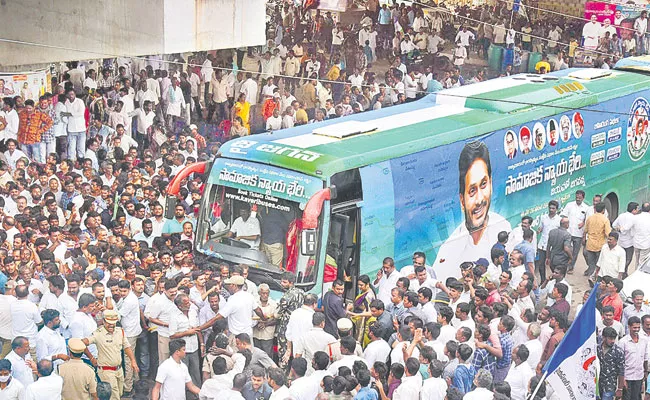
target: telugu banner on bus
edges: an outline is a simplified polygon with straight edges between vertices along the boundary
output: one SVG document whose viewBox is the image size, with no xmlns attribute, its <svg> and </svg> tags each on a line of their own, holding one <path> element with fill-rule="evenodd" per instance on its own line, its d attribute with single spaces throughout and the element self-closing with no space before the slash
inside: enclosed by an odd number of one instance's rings
<svg viewBox="0 0 650 400">
<path fill-rule="evenodd" d="M 12 97 L 19 96 L 26 100 L 30 99 L 36 102 L 40 96 L 47 92 L 52 92 L 50 75 L 48 71 L 44 70 L 42 71 L 19 73 L 4 73 L 0 72 L 0 78 L 4 83 L 0 82 L 0 95 Z"/>
<path fill-rule="evenodd" d="M 534 218 L 534 230 L 539 226 L 539 218 L 547 212 L 549 200 L 554 199 L 560 202 L 560 209 L 573 200 L 577 189 L 586 189 L 589 203 L 594 193 L 617 193 L 620 207 L 624 209 L 626 202 L 636 197 L 643 197 L 647 189 L 647 170 L 639 169 L 648 149 L 648 117 L 650 113 L 650 90 L 576 110 L 571 110 L 490 133 L 471 140 L 461 141 L 361 168 L 364 196 L 364 233 L 362 237 L 362 259 L 381 263 L 381 258 L 391 250 L 377 248 L 377 243 L 389 243 L 396 260 L 409 263 L 414 250 L 426 251 L 428 263 L 433 263 L 438 279 L 459 275 L 459 265 L 463 262 L 488 258 L 500 232 L 511 232 L 520 222 L 521 216 L 528 215 Z M 641 180 L 637 189 L 626 183 L 634 181 L 637 174 Z M 631 177 L 624 180 L 616 177 L 624 173 Z"/>
</svg>

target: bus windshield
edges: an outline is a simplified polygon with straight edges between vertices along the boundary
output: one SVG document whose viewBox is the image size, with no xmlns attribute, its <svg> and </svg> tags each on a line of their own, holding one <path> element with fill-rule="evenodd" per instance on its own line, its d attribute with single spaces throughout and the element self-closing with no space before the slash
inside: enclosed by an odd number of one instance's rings
<svg viewBox="0 0 650 400">
<path fill-rule="evenodd" d="M 298 277 L 298 283 L 308 284 L 314 282 L 316 278 L 315 261 L 313 257 L 301 256 L 300 251 L 298 221 L 303 217 L 299 203 L 249 190 L 213 184 L 206 188 L 203 206 L 197 233 L 197 249 L 206 255 L 220 259 L 232 264 L 244 264 L 250 266 L 249 277 L 255 284 L 277 282 L 281 274 L 285 269 L 295 272 Z"/>
</svg>

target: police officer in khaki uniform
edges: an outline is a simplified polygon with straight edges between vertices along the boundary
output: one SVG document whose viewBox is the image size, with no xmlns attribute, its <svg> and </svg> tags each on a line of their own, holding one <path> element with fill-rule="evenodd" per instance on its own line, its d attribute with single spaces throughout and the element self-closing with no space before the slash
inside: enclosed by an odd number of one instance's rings
<svg viewBox="0 0 650 400">
<path fill-rule="evenodd" d="M 86 348 L 85 353 L 96 367 L 98 375 L 101 380 L 110 384 L 112 392 L 111 400 L 120 400 L 123 393 L 124 377 L 124 372 L 122 368 L 122 349 L 128 357 L 135 373 L 139 372 L 136 360 L 130 345 L 122 328 L 115 327 L 119 319 L 119 314 L 113 310 L 105 310 L 103 316 L 104 320 L 104 324 L 100 327 L 88 338 L 84 338 L 83 341 L 85 345 L 95 344 L 98 352 L 98 357 L 96 360 Z"/>
<path fill-rule="evenodd" d="M 70 352 L 70 359 L 59 366 L 59 374 L 63 379 L 62 399 L 90 399 L 97 400 L 97 383 L 95 373 L 92 368 L 81 360 L 81 358 L 87 347 L 85 343 L 80 339 L 76 338 L 71 338 L 68 343 L 68 347 Z"/>
<path fill-rule="evenodd" d="M 337 328 L 340 338 L 347 336 L 351 336 L 353 330 L 354 324 L 350 319 L 346 318 L 342 318 L 337 321 Z M 343 358 L 341 351 L 341 344 L 340 340 L 327 344 L 325 352 L 330 356 L 330 360 L 333 362 L 337 361 Z M 354 355 L 361 357 L 363 356 L 363 351 L 361 346 L 357 340 L 355 351 Z"/>
</svg>

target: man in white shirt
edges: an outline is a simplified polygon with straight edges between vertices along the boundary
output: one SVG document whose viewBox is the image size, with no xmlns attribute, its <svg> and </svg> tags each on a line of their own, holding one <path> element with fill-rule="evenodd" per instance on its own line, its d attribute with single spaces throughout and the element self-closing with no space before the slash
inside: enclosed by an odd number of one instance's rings
<svg viewBox="0 0 650 400">
<path fill-rule="evenodd" d="M 394 260 L 387 256 L 383 261 L 382 267 L 378 272 L 375 281 L 373 282 L 373 286 L 378 289 L 377 298 L 385 304 L 391 304 L 391 290 L 396 287 L 397 281 L 402 275 L 395 269 Z"/>
<path fill-rule="evenodd" d="M 634 246 L 633 227 L 636 215 L 639 211 L 639 204 L 635 202 L 630 202 L 627 206 L 627 211 L 618 216 L 612 225 L 613 229 L 619 232 L 619 236 L 618 245 L 622 247 L 626 254 L 625 272 L 623 277 L 627 277 L 627 270 L 632 260 L 634 252 Z"/>
<path fill-rule="evenodd" d="M 525 345 L 521 345 L 514 348 L 512 354 L 512 358 L 514 365 L 511 367 L 505 380 L 510 385 L 511 391 L 511 398 L 514 400 L 525 400 L 528 392 L 528 384 L 530 380 L 535 374 L 534 370 L 530 366 L 527 361 L 529 357 L 529 351 Z"/>
<path fill-rule="evenodd" d="M 650 254 L 650 203 L 643 203 L 640 213 L 635 218 L 633 226 L 633 241 L 638 265 L 645 261 Z"/>
<path fill-rule="evenodd" d="M 85 111 L 86 108 L 84 102 L 76 97 L 75 91 L 71 89 L 66 94 L 68 99 L 65 104 L 66 108 L 66 112 L 60 114 L 69 117 L 67 126 L 68 132 L 68 147 L 67 152 L 68 156 L 73 162 L 78 158 L 83 158 L 86 148 L 86 134 Z"/>
<path fill-rule="evenodd" d="M 618 245 L 619 233 L 615 231 L 611 231 L 607 237 L 607 241 L 602 247 L 596 266 L 595 276 L 602 278 L 606 276 L 613 278 L 624 279 L 626 258 L 626 254 L 622 247 Z"/>
<path fill-rule="evenodd" d="M 65 292 L 66 284 L 64 279 L 58 275 L 48 277 L 49 287 L 49 292 L 44 294 L 39 305 L 39 309 L 41 312 L 48 309 L 53 309 L 58 311 L 60 315 L 61 334 L 67 339 L 71 337 L 69 331 L 69 325 L 72 317 L 78 308 L 77 302 Z"/>
<path fill-rule="evenodd" d="M 420 364 L 417 358 L 411 357 L 405 361 L 404 377 L 402 379 L 401 383 L 393 393 L 393 400 L 405 400 L 418 399 L 419 394 L 422 387 L 422 377 L 419 372 Z"/>
<path fill-rule="evenodd" d="M 384 328 L 380 323 L 371 324 L 368 332 L 368 336 L 371 340 L 366 347 L 364 351 L 363 356 L 367 363 L 367 364 L 372 366 L 377 361 L 386 362 L 390 353 L 391 349 L 390 345 L 381 337 Z"/>
<path fill-rule="evenodd" d="M 584 226 L 589 207 L 584 201 L 585 193 L 582 189 L 575 192 L 575 201 L 569 202 L 564 208 L 560 214 L 568 218 L 569 220 L 569 226 L 568 231 L 572 237 L 573 251 L 571 265 L 569 265 L 569 270 L 573 269 L 581 247 L 584 230 Z"/>
<path fill-rule="evenodd" d="M 18 285 L 16 288 L 17 301 L 11 303 L 10 308 L 12 327 L 12 337 L 24 336 L 29 340 L 33 355 L 35 356 L 36 337 L 38 333 L 38 324 L 42 323 L 42 318 L 37 306 L 28 299 L 28 288 L 24 285 Z"/>
<path fill-rule="evenodd" d="M 26 388 L 25 395 L 25 400 L 38 400 L 42 399 L 55 400 L 61 400 L 61 394 L 63 387 L 63 380 L 61 377 L 54 373 L 54 366 L 51 360 L 40 360 L 37 365 L 38 376 L 38 380 L 33 383 Z"/>
<path fill-rule="evenodd" d="M 14 98 L 7 97 L 3 99 L 2 107 L 2 111 L 0 111 L 0 116 L 4 116 L 6 123 L 4 130 L 0 131 L 0 142 L 5 142 L 9 139 L 17 140 L 17 134 L 19 127 L 19 117 L 16 110 L 14 108 Z"/>
<path fill-rule="evenodd" d="M 121 325 L 132 350 L 135 355 L 137 340 L 138 336 L 142 333 L 142 328 L 140 322 L 140 307 L 138 298 L 131 289 L 131 283 L 127 280 L 120 280 L 118 284 L 121 297 L 117 304 L 117 310 L 120 317 Z M 133 388 L 134 374 L 130 363 L 125 362 L 124 392 L 131 392 Z M 89 337 L 88 336 L 74 336 L 77 337 Z"/>
<path fill-rule="evenodd" d="M 215 317 L 211 320 L 211 324 L 220 319 L 227 318 L 230 333 L 235 336 L 241 333 L 245 333 L 252 337 L 253 313 L 257 314 L 261 320 L 266 321 L 266 317 L 257 303 L 253 295 L 243 290 L 245 279 L 239 275 L 235 275 L 223 281 L 223 284 L 231 295 L 225 305 L 221 306 L 219 311 Z"/>
<path fill-rule="evenodd" d="M 170 335 L 169 324 L 176 308 L 172 300 L 176 297 L 177 291 L 177 286 L 176 282 L 172 280 L 167 280 L 164 285 L 164 293 L 158 296 L 152 296 L 145 309 L 144 314 L 149 320 L 150 323 L 155 327 L 158 334 L 158 358 L 161 362 L 169 358 Z"/>
<path fill-rule="evenodd" d="M 346 336 L 340 339 L 340 349 L 342 358 L 335 362 L 331 364 L 328 370 L 329 374 L 333 376 L 337 374 L 340 367 L 345 366 L 351 369 L 355 361 L 361 361 L 365 364 L 368 365 L 365 359 L 356 355 L 355 356 L 355 352 L 357 344 L 354 338 L 350 336 Z"/>
<path fill-rule="evenodd" d="M 318 305 L 318 300 L 314 294 L 309 294 L 304 296 L 302 306 L 292 311 L 290 315 L 286 328 L 285 336 L 288 343 L 292 348 L 294 357 L 297 357 L 297 350 L 307 350 L 312 356 L 308 356 L 302 355 L 310 361 L 315 351 L 324 350 L 326 345 L 334 341 L 328 341 L 321 346 L 314 346 L 314 340 L 322 340 L 322 335 L 315 331 L 315 337 L 307 337 L 312 329 L 320 328 L 324 328 L 324 323 L 322 327 L 320 322 L 321 316 L 325 318 L 324 313 L 315 318 L 315 309 Z M 333 336 L 328 333 L 323 331 L 325 333 L 329 336 Z M 300 341 L 301 345 L 297 345 Z"/>
<path fill-rule="evenodd" d="M 444 363 L 438 360 L 433 360 L 429 366 L 428 371 L 431 377 L 425 380 L 424 379 L 420 400 L 445 400 L 448 387 L 446 380 L 442 377 L 445 365 Z"/>
<path fill-rule="evenodd" d="M 65 340 L 61 334 L 57 330 L 60 326 L 60 319 L 58 310 L 47 309 L 42 314 L 44 326 L 37 334 L 36 343 L 36 353 L 38 361 L 49 360 L 58 364 L 69 359 L 67 352 L 67 348 Z"/>
<path fill-rule="evenodd" d="M 269 400 L 285 400 L 288 398 L 292 398 L 292 395 L 288 388 L 285 384 L 286 380 L 285 376 L 284 371 L 279 368 L 271 368 L 268 372 L 268 385 L 272 388 L 273 392 L 269 398 Z"/>
<path fill-rule="evenodd" d="M 182 361 L 185 356 L 185 341 L 181 339 L 175 339 L 169 342 L 169 348 L 168 352 L 170 355 L 158 368 L 154 386 L 151 395 L 152 400 L 171 400 L 186 399 L 185 389 L 198 396 L 201 390 L 193 384 L 187 367 Z"/>
<path fill-rule="evenodd" d="M 83 293 L 79 298 L 78 305 L 79 303 L 79 308 L 72 318 L 69 330 L 72 338 L 81 338 L 90 337 L 95 330 L 97 330 L 97 324 L 92 314 L 95 311 L 94 306 L 97 300 L 91 293 Z M 97 348 L 95 344 L 88 345 L 88 349 L 93 356 L 97 358 Z"/>
<path fill-rule="evenodd" d="M 291 398 L 295 400 L 309 400 L 314 399 L 317 397 L 319 390 L 318 386 L 314 385 L 311 378 L 305 376 L 308 368 L 308 362 L 303 358 L 294 358 L 291 362 L 290 376 L 291 380 L 291 385 L 289 391 L 292 397 Z"/>
<path fill-rule="evenodd" d="M 282 129 L 282 118 L 280 115 L 280 110 L 276 107 L 273 111 L 273 115 L 269 117 L 266 122 L 266 130 L 269 131 L 273 131 Z"/>
<path fill-rule="evenodd" d="M 251 72 L 246 72 L 246 79 L 241 87 L 240 92 L 246 95 L 246 100 L 251 106 L 255 106 L 258 102 L 258 97 L 259 91 L 257 81 L 253 80 Z"/>
<path fill-rule="evenodd" d="M 34 370 L 36 366 L 30 354 L 30 344 L 28 338 L 21 336 L 17 336 L 12 342 L 12 351 L 4 359 L 11 361 L 11 375 L 25 387 L 34 382 Z"/>
<path fill-rule="evenodd" d="M 259 220 L 255 217 L 251 217 L 251 210 L 249 204 L 244 204 L 239 212 L 239 217 L 234 221 L 229 233 L 228 232 L 228 237 L 230 237 L 240 241 L 248 245 L 253 249 L 259 249 L 261 230 Z"/>
</svg>

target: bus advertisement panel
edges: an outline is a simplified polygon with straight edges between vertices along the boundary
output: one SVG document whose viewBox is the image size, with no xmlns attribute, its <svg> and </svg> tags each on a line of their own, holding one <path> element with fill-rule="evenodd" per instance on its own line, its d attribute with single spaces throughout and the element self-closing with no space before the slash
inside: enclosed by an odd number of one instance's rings
<svg viewBox="0 0 650 400">
<path fill-rule="evenodd" d="M 602 103 L 583 110 L 570 110 L 542 119 L 490 133 L 467 141 L 461 141 L 361 168 L 361 173 L 366 207 L 362 208 L 363 227 L 362 242 L 362 269 L 380 266 L 382 257 L 393 253 L 398 266 L 409 264 L 413 251 L 425 249 L 430 264 L 435 258 L 434 269 L 439 279 L 458 275 L 459 263 L 484 258 L 489 260 L 491 247 L 496 243 L 498 232 L 509 231 L 519 224 L 521 216 L 530 215 L 535 218 L 546 212 L 548 200 L 557 199 L 562 207 L 572 199 L 576 190 L 588 188 L 588 196 L 598 192 L 616 192 L 621 202 L 630 200 L 633 179 L 619 177 L 640 166 L 648 147 L 648 116 L 650 112 L 650 92 L 646 91 Z M 383 205 L 369 199 L 384 197 Z"/>
</svg>

